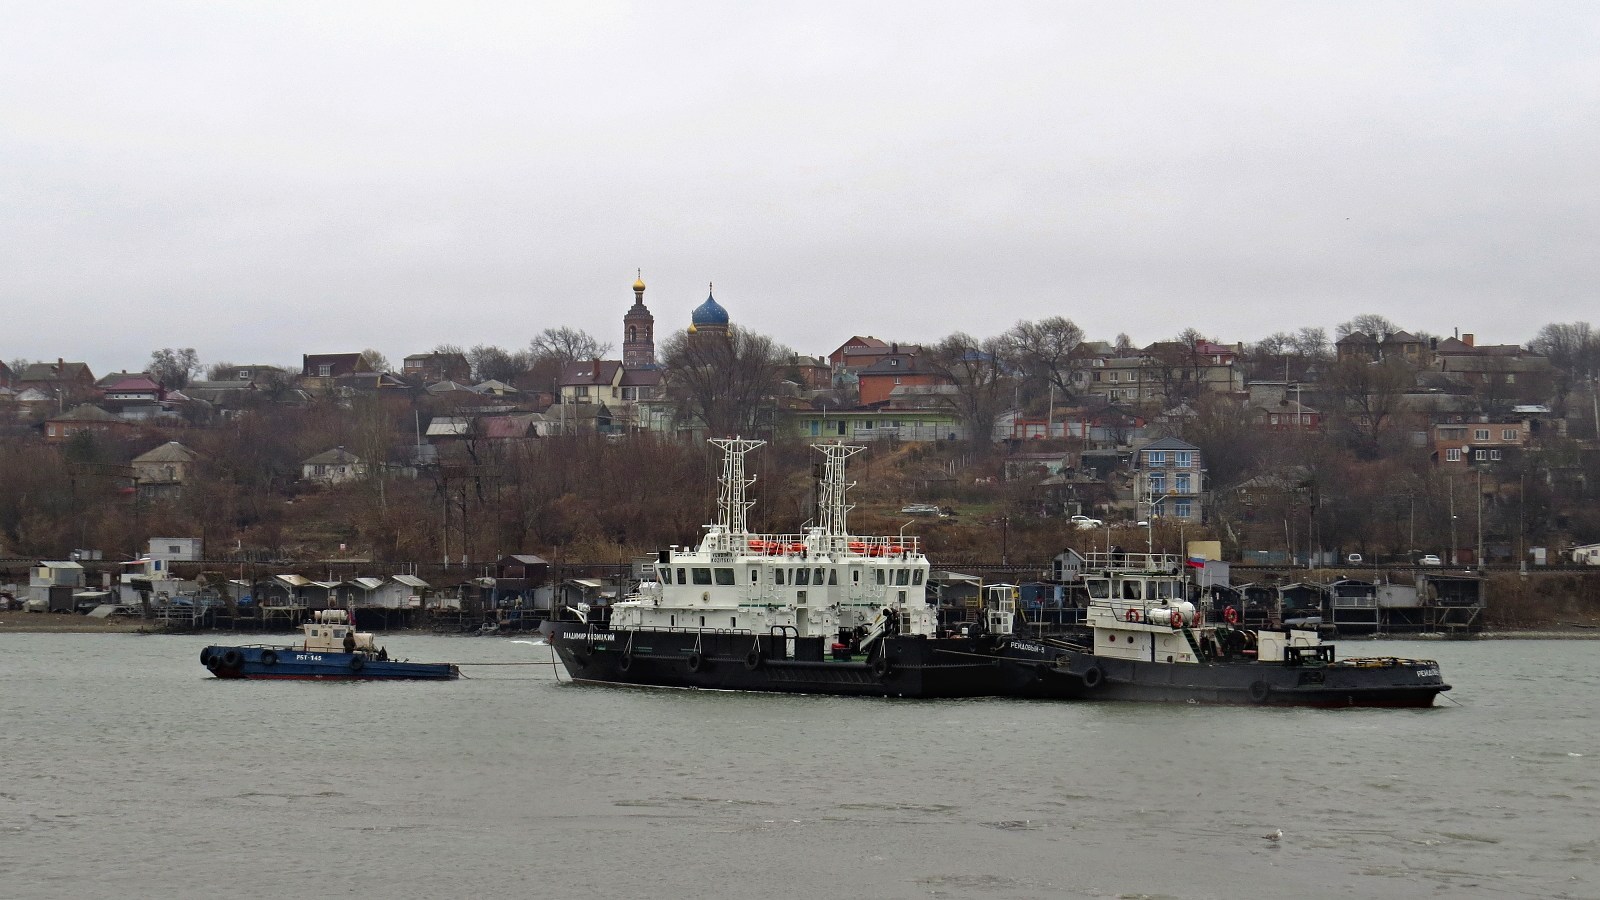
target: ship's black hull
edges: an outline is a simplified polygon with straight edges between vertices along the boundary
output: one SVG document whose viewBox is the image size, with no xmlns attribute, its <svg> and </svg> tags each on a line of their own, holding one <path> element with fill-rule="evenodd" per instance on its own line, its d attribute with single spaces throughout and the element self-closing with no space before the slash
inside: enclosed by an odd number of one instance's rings
<svg viewBox="0 0 1600 900">
<path fill-rule="evenodd" d="M 992 696 L 1062 700 L 1113 700 L 1314 707 L 1429 707 L 1445 685 L 1434 662 L 1417 660 L 1385 659 L 1297 665 L 1238 660 L 1180 664 L 1099 657 L 1055 643 L 1009 638 L 960 638 L 890 637 L 869 658 L 824 659 L 822 638 L 785 639 L 775 636 L 669 630 L 616 631 L 563 623 L 554 627 L 548 637 L 575 682 L 627 685 L 794 693 L 931 698 Z"/>
<path fill-rule="evenodd" d="M 952 698 L 996 695 L 1000 684 L 1001 660 L 976 651 L 974 642 L 965 638 L 938 640 L 906 635 L 888 637 L 869 655 L 837 660 L 826 654 L 822 638 L 782 638 L 778 636 L 672 630 L 611 631 L 564 623 L 553 626 L 548 637 L 574 681 L 624 685 L 793 693 L 924 698 Z"/>
<path fill-rule="evenodd" d="M 1438 694 L 1451 688 L 1443 682 L 1436 664 L 1430 661 L 1385 658 L 1324 664 L 1291 664 L 1222 659 L 1197 665 L 1109 658 L 1024 640 L 1010 640 L 1000 648 L 1002 692 L 1008 696 L 1080 700 L 1116 700 L 1314 707 L 1430 707 Z"/>
</svg>

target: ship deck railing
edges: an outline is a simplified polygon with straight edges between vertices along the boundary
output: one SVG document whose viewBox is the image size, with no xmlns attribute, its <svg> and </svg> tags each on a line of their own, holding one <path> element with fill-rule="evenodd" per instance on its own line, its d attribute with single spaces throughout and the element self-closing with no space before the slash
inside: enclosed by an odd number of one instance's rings
<svg viewBox="0 0 1600 900">
<path fill-rule="evenodd" d="M 748 533 L 742 536 L 730 535 L 722 539 L 725 548 L 712 547 L 714 551 L 747 556 L 755 555 L 783 558 L 811 558 L 819 554 L 847 558 L 900 558 L 923 553 L 919 536 L 868 536 L 846 535 L 770 534 Z"/>
<path fill-rule="evenodd" d="M 1111 572 L 1125 574 L 1165 574 L 1182 573 L 1184 558 L 1176 554 L 1123 552 L 1097 552 L 1086 555 L 1083 569 L 1087 572 Z"/>
</svg>

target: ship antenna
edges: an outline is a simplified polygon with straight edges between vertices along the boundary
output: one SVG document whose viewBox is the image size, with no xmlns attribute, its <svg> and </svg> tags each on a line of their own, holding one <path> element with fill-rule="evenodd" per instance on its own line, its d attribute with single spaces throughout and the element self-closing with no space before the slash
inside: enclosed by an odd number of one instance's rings
<svg viewBox="0 0 1600 900">
<path fill-rule="evenodd" d="M 833 545 L 830 549 L 836 552 L 843 550 L 848 536 L 847 516 L 853 505 L 846 503 L 846 493 L 855 483 L 845 481 L 845 462 L 847 458 L 865 449 L 865 447 L 834 443 L 813 445 L 814 449 L 824 454 L 825 463 L 818 501 L 820 522 L 823 533 Z"/>
<path fill-rule="evenodd" d="M 721 546 L 711 548 L 725 552 L 733 546 L 742 546 L 747 534 L 747 512 L 754 502 L 746 500 L 746 489 L 755 482 L 755 478 L 746 476 L 745 455 L 764 445 L 765 441 L 736 439 L 711 439 L 711 443 L 721 448 L 724 454 L 722 475 L 719 483 L 718 518 Z"/>
</svg>

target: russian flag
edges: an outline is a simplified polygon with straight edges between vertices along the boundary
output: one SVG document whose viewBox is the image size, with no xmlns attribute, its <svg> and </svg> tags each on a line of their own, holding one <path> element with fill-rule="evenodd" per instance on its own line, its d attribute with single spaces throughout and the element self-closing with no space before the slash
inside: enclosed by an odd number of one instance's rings
<svg viewBox="0 0 1600 900">
<path fill-rule="evenodd" d="M 1185 565 L 1190 568 L 1204 568 L 1206 559 L 1202 556 L 1191 555 L 1186 558 Z"/>
</svg>

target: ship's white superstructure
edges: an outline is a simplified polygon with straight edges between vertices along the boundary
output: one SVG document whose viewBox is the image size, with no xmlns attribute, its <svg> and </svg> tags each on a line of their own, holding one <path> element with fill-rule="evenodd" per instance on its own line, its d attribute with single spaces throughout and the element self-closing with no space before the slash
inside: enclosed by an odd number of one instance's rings
<svg viewBox="0 0 1600 900">
<path fill-rule="evenodd" d="M 832 637 L 861 628 L 880 633 L 936 634 L 938 621 L 927 594 L 928 562 L 916 537 L 868 537 L 849 534 L 844 460 L 865 448 L 838 444 L 813 445 L 825 458 L 818 498 L 820 524 L 799 534 L 766 534 L 748 528 L 746 491 L 755 479 L 746 475 L 745 455 L 765 443 L 757 440 L 713 440 L 724 452 L 717 518 L 695 547 L 674 547 L 661 552 L 654 568 L 657 579 L 643 583 L 638 591 L 613 607 L 611 629 L 703 630 Z"/>
</svg>

